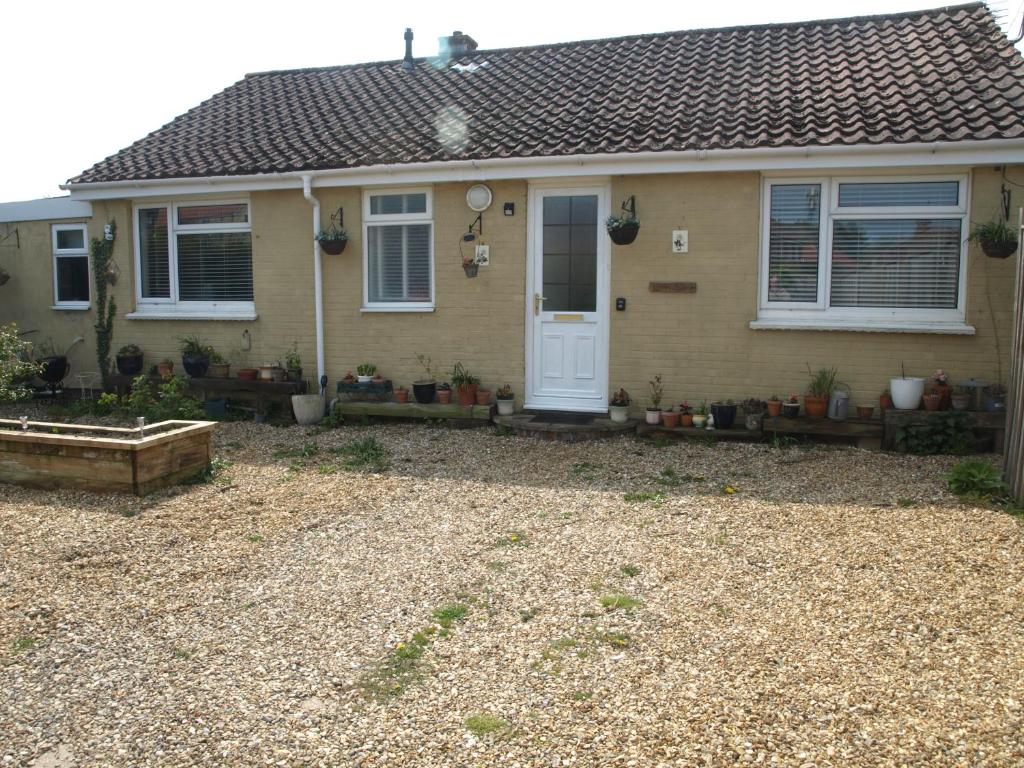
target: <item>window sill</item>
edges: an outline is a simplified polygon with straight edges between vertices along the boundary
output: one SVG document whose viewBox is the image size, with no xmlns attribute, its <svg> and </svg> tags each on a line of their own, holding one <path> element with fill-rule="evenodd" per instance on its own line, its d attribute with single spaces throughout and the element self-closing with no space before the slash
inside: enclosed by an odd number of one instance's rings
<svg viewBox="0 0 1024 768">
<path fill-rule="evenodd" d="M 68 304 L 55 304 L 50 306 L 50 309 L 56 311 L 87 311 L 91 309 L 91 303 L 77 304 Z"/>
<path fill-rule="evenodd" d="M 958 335 L 975 335 L 975 327 L 959 321 L 934 321 L 885 319 L 877 320 L 848 318 L 792 319 L 782 318 L 762 319 L 750 321 L 749 328 L 753 330 L 800 330 L 890 333 L 924 333 Z"/>
<path fill-rule="evenodd" d="M 431 305 L 408 305 L 396 304 L 394 305 L 373 305 L 361 307 L 360 311 L 363 313 L 432 313 L 436 309 Z"/>
<path fill-rule="evenodd" d="M 253 310 L 184 310 L 165 308 L 140 308 L 124 316 L 129 320 L 198 320 L 221 321 L 252 321 L 258 319 L 258 314 Z"/>
</svg>

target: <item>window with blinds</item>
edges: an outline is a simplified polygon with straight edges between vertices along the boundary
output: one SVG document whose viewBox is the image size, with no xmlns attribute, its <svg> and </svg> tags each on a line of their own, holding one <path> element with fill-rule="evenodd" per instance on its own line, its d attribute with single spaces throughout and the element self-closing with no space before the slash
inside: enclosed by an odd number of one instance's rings
<svg viewBox="0 0 1024 768">
<path fill-rule="evenodd" d="M 391 308 L 404 309 L 427 308 L 432 307 L 432 234 L 430 192 L 413 190 L 382 193 L 367 193 L 364 203 L 366 226 L 364 277 L 365 281 L 365 303 L 368 308 Z"/>
<path fill-rule="evenodd" d="M 253 298 L 252 247 L 248 202 L 204 202 L 145 206 L 137 208 L 137 262 L 140 303 L 152 302 L 188 306 L 216 307 L 228 303 L 251 303 Z"/>
<path fill-rule="evenodd" d="M 964 310 L 960 287 L 963 281 L 966 222 L 966 176 L 947 178 L 877 178 L 766 181 L 764 211 L 767 223 L 762 252 L 762 317 L 770 320 L 785 317 L 830 317 L 842 319 L 892 322 L 902 316 L 915 322 L 963 322 Z"/>
</svg>

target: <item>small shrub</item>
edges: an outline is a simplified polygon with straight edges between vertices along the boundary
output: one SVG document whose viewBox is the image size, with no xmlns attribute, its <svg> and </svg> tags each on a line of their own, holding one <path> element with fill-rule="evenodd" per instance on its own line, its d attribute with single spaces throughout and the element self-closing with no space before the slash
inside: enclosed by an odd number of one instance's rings
<svg viewBox="0 0 1024 768">
<path fill-rule="evenodd" d="M 346 468 L 350 469 L 371 468 L 381 471 L 386 470 L 389 464 L 388 460 L 387 449 L 377 441 L 376 437 L 370 436 L 359 440 L 356 440 L 339 449 L 331 449 L 336 453 L 345 457 L 343 463 Z"/>
<path fill-rule="evenodd" d="M 969 419 L 966 413 L 955 411 L 933 413 L 925 422 L 905 425 L 895 431 L 895 443 L 897 450 L 918 455 L 954 454 L 964 454 L 968 451 L 970 434 Z"/>
<path fill-rule="evenodd" d="M 954 493 L 961 496 L 969 496 L 987 499 L 1002 499 L 1006 495 L 1007 487 L 1002 478 L 1000 470 L 989 462 L 982 459 L 968 459 L 957 464 L 947 476 L 948 487 Z"/>
<path fill-rule="evenodd" d="M 21 339 L 15 322 L 5 325 L 0 325 L 0 403 L 19 401 L 30 396 L 31 392 L 28 386 L 33 376 L 39 372 L 41 366 L 29 360 L 31 345 Z"/>
</svg>

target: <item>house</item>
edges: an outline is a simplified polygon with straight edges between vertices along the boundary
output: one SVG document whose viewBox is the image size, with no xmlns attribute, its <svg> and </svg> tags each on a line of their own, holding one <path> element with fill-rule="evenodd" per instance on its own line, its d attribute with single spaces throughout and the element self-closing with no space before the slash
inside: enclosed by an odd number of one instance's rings
<svg viewBox="0 0 1024 768">
<path fill-rule="evenodd" d="M 66 183 L 70 199 L 0 207 L 0 263 L 12 276 L 0 290 L 0 321 L 13 320 L 59 347 L 83 334 L 71 363 L 79 371 L 95 369 L 86 241 L 117 223 L 114 345 L 139 343 L 151 363 L 176 355 L 177 338 L 198 333 L 238 367 L 278 359 L 296 341 L 309 378 L 325 374 L 334 382 L 366 360 L 398 383 L 419 378 L 418 352 L 446 369 L 459 360 L 490 385 L 512 383 L 520 406 L 603 412 L 611 388 L 626 387 L 641 408 L 648 379 L 660 372 L 671 402 L 804 391 L 808 366 L 836 365 L 855 402 L 873 402 L 900 368 L 924 376 L 943 366 L 954 378 L 1004 379 L 1010 333 L 1015 257 L 994 260 L 966 242 L 971 224 L 1016 215 L 1024 183 L 1024 62 L 982 3 L 881 16 L 656 34 L 488 51 L 460 31 L 444 40 L 438 55 L 415 59 L 407 32 L 405 59 L 349 66 L 254 73 Z M 634 243 L 614 245 L 603 222 L 632 201 L 641 225 Z M 351 235 L 342 255 L 324 256 L 313 238 L 333 215 Z M 471 279 L 462 266 L 482 244 L 488 258 Z"/>
</svg>

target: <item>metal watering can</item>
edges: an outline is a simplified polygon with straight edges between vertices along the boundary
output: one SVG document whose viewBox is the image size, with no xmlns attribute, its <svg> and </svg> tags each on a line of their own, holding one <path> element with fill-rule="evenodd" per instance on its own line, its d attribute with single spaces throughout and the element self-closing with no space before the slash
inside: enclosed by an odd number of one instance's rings
<svg viewBox="0 0 1024 768">
<path fill-rule="evenodd" d="M 830 420 L 843 421 L 847 419 L 851 389 L 848 384 L 838 382 L 835 387 L 830 397 L 827 416 Z"/>
</svg>

